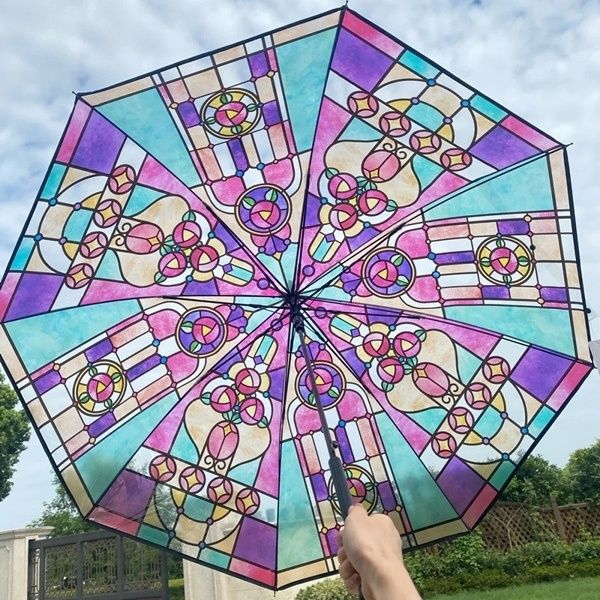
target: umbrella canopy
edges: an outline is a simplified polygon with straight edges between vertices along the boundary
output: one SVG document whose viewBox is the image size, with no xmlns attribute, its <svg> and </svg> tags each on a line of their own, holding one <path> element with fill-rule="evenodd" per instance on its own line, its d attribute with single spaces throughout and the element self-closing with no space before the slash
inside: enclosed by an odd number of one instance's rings
<svg viewBox="0 0 600 600">
<path fill-rule="evenodd" d="M 78 95 L 71 116 L 0 289 L 0 340 L 4 361 L 55 468 L 82 514 L 89 520 L 273 589 L 335 572 L 336 538 L 345 501 L 328 462 L 332 447 L 339 452 L 351 495 L 368 509 L 391 515 L 410 549 L 472 530 L 591 369 L 565 147 L 345 7 L 92 93 Z"/>
</svg>

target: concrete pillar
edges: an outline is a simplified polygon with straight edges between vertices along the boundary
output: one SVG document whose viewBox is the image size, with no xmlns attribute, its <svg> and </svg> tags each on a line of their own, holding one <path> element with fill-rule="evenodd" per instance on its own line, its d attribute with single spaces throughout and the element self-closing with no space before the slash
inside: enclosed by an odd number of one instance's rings
<svg viewBox="0 0 600 600">
<path fill-rule="evenodd" d="M 52 531 L 54 527 L 34 527 L 0 532 L 0 600 L 27 600 L 29 541 L 46 538 Z"/>
<path fill-rule="evenodd" d="M 274 593 L 264 588 L 186 560 L 183 560 L 183 567 L 185 600 L 293 600 L 301 589 L 316 583 L 315 581 L 303 584 Z"/>
</svg>

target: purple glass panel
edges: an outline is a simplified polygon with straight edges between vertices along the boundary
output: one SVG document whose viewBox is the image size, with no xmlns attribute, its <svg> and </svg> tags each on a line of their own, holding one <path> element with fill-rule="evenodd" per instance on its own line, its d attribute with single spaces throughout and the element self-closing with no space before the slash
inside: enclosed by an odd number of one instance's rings
<svg viewBox="0 0 600 600">
<path fill-rule="evenodd" d="M 462 514 L 478 493 L 484 486 L 485 482 L 480 476 L 457 457 L 453 457 L 448 463 L 437 479 L 438 484 L 458 513 Z"/>
<path fill-rule="evenodd" d="M 200 124 L 200 119 L 198 113 L 194 104 L 188 101 L 189 102 L 184 102 L 178 105 L 177 111 L 182 121 L 186 127 L 192 127 Z"/>
<path fill-rule="evenodd" d="M 272 125 L 281 122 L 281 118 L 278 107 L 277 101 L 273 100 L 264 104 L 262 109 L 263 115 L 264 120 L 267 125 Z"/>
<path fill-rule="evenodd" d="M 310 476 L 311 484 L 317 500 L 318 501 L 326 500 L 329 496 L 327 487 L 324 476 L 319 473 Z"/>
<path fill-rule="evenodd" d="M 435 262 L 439 265 L 461 263 L 472 263 L 475 259 L 473 251 L 466 251 L 464 252 L 456 252 L 440 254 L 436 255 Z"/>
<path fill-rule="evenodd" d="M 482 138 L 470 149 L 470 153 L 491 165 L 499 169 L 509 166 L 539 153 L 539 150 L 528 144 L 501 126 L 497 126 Z"/>
<path fill-rule="evenodd" d="M 573 360 L 559 355 L 534 348 L 530 348 L 521 359 L 511 375 L 511 380 L 524 388 L 535 397 L 542 401 L 546 401 L 573 363 Z"/>
<path fill-rule="evenodd" d="M 246 560 L 272 570 L 275 568 L 276 535 L 276 531 L 275 527 L 248 517 L 244 517 L 240 528 L 234 553 L 235 557 Z"/>
<path fill-rule="evenodd" d="M 263 52 L 259 52 L 249 56 L 249 60 L 251 72 L 254 77 L 260 77 L 266 74 L 269 70 L 269 66 L 267 60 L 266 54 Z"/>
<path fill-rule="evenodd" d="M 110 511 L 134 520 L 140 521 L 144 516 L 154 489 L 155 483 L 149 479 L 131 471 L 125 470 L 118 477 L 107 492 L 99 502 L 100 505 Z"/>
<path fill-rule="evenodd" d="M 119 153 L 126 136 L 100 114 L 94 110 L 79 141 L 76 151 L 71 161 L 73 165 L 102 173 L 109 174 L 113 169 Z"/>
<path fill-rule="evenodd" d="M 58 371 L 52 370 L 33 382 L 34 387 L 38 393 L 38 394 L 42 394 L 56 386 L 60 381 L 61 377 Z"/>
<path fill-rule="evenodd" d="M 51 307 L 63 282 L 63 277 L 58 275 L 25 273 L 21 278 L 13 296 L 5 318 L 6 321 L 47 312 Z"/>
<path fill-rule="evenodd" d="M 156 354 L 149 357 L 143 361 L 137 364 L 131 368 L 127 370 L 127 376 L 130 381 L 134 380 L 153 368 L 160 363 L 160 357 Z"/>
<path fill-rule="evenodd" d="M 232 139 L 227 142 L 227 145 L 230 151 L 230 153 L 234 161 L 236 168 L 243 171 L 247 170 L 249 165 L 245 151 L 241 142 L 239 139 Z"/>
<path fill-rule="evenodd" d="M 500 234 L 507 235 L 514 235 L 519 234 L 523 235 L 528 233 L 530 229 L 529 227 L 529 223 L 522 219 L 513 219 L 515 220 L 498 221 L 498 230 Z"/>
<path fill-rule="evenodd" d="M 335 435 L 339 445 L 342 461 L 345 463 L 350 463 L 354 461 L 354 456 L 352 450 L 345 428 L 341 427 L 336 427 L 335 431 Z"/>
<path fill-rule="evenodd" d="M 367 91 L 371 91 L 383 77 L 393 63 L 392 59 L 350 33 L 344 27 L 340 31 L 333 58 L 332 69 Z"/>
<path fill-rule="evenodd" d="M 485 299 L 509 299 L 510 295 L 509 289 L 504 286 L 484 286 L 482 289 L 482 297 Z"/>
<path fill-rule="evenodd" d="M 109 339 L 104 339 L 86 350 L 85 354 L 87 358 L 91 363 L 102 358 L 112 352 L 113 349 L 112 344 Z"/>
<path fill-rule="evenodd" d="M 397 503 L 390 482 L 386 481 L 381 483 L 377 486 L 378 491 L 384 510 L 389 511 L 395 510 Z"/>
<path fill-rule="evenodd" d="M 95 421 L 89 426 L 88 431 L 89 435 L 93 437 L 97 437 L 103 433 L 116 423 L 116 419 L 113 414 L 109 412 L 99 418 Z"/>
<path fill-rule="evenodd" d="M 562 287 L 542 287 L 540 291 L 540 295 L 545 301 L 554 302 L 561 302 L 563 303 L 568 301 L 567 290 Z"/>
</svg>

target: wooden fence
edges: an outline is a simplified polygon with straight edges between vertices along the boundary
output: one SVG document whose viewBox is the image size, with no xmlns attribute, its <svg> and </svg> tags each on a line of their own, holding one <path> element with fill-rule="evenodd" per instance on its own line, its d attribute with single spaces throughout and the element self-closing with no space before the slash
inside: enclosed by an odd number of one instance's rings
<svg viewBox="0 0 600 600">
<path fill-rule="evenodd" d="M 549 507 L 535 507 L 518 503 L 506 502 L 498 503 L 488 514 L 479 526 L 485 543 L 488 548 L 495 548 L 504 551 L 533 542 L 563 540 L 570 543 L 578 539 L 593 537 L 600 537 L 600 507 L 585 503 L 558 506 L 554 500 Z"/>
</svg>

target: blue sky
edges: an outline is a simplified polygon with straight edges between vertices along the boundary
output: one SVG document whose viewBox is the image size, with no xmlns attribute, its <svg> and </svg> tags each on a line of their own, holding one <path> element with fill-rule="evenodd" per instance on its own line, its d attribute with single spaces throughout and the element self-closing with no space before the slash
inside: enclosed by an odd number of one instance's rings
<svg viewBox="0 0 600 600">
<path fill-rule="evenodd" d="M 167 3 L 156 0 L 63 0 L 59 2 L 0 0 L 0 177 L 0 271 L 5 268 L 72 107 L 74 91 L 91 90 L 340 5 L 336 2 L 309 0 L 220 0 L 179 0 Z M 600 314 L 600 207 L 598 117 L 600 110 L 600 48 L 596 38 L 600 27 L 600 4 L 595 0 L 555 0 L 551 2 L 524 0 L 504 0 L 473 2 L 457 0 L 351 0 L 350 6 L 496 100 L 565 143 L 573 143 L 569 150 L 585 287 L 589 308 Z M 574 449 L 593 443 L 600 436 L 599 377 L 595 371 L 538 447 L 538 452 L 562 465 Z M 51 467 L 34 435 L 27 450 L 20 459 L 11 495 L 0 504 L 0 530 L 24 526 L 40 514 L 43 501 L 51 499 Z M 594 338 L 600 338 L 600 317 L 592 320 Z"/>
</svg>

